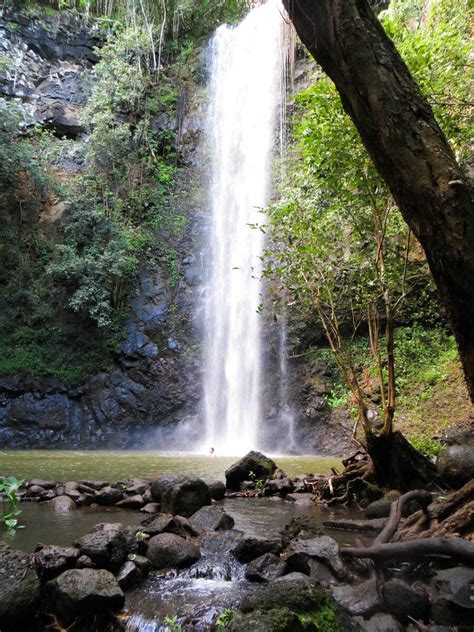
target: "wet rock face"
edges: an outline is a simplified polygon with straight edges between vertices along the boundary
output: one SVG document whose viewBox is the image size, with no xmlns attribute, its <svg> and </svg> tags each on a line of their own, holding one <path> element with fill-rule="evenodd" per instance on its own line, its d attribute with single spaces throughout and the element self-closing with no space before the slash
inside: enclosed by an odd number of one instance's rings
<svg viewBox="0 0 474 632">
<path fill-rule="evenodd" d="M 35 553 L 35 564 L 38 575 L 44 582 L 52 579 L 61 573 L 74 567 L 80 554 L 79 549 L 72 547 L 65 547 L 53 545 L 45 546 Z"/>
<path fill-rule="evenodd" d="M 120 523 L 103 523 L 95 526 L 90 533 L 82 537 L 75 543 L 81 554 L 88 557 L 98 566 L 113 571 L 117 571 L 125 561 L 129 552 L 130 545 L 122 526 Z"/>
<path fill-rule="evenodd" d="M 333 588 L 332 593 L 337 604 L 351 615 L 356 616 L 361 615 L 367 617 L 381 609 L 382 603 L 378 590 L 376 579 L 371 579 L 356 585 L 343 585 Z"/>
<path fill-rule="evenodd" d="M 271 553 L 266 553 L 249 563 L 245 571 L 245 577 L 251 581 L 264 582 L 274 580 L 283 575 L 287 564 L 277 556 Z"/>
<path fill-rule="evenodd" d="M 238 541 L 237 545 L 232 549 L 232 553 L 237 560 L 242 563 L 248 563 L 266 553 L 270 553 L 277 554 L 281 552 L 282 547 L 282 543 L 280 539 L 268 539 L 255 537 L 249 536 L 251 537 L 244 537 Z"/>
<path fill-rule="evenodd" d="M 203 507 L 193 514 L 190 519 L 192 523 L 203 529 L 213 531 L 233 529 L 234 524 L 234 519 L 222 509 L 211 505 Z"/>
<path fill-rule="evenodd" d="M 64 572 L 46 585 L 47 596 L 51 610 L 58 615 L 63 623 L 69 623 L 79 616 L 83 617 L 98 614 L 117 611 L 121 609 L 124 603 L 124 595 L 114 575 L 107 570 L 81 569 L 73 569 Z"/>
<path fill-rule="evenodd" d="M 150 538 L 147 555 L 153 567 L 158 569 L 165 568 L 184 568 L 191 565 L 200 558 L 200 551 L 197 545 L 177 535 L 169 533 L 163 533 Z"/>
<path fill-rule="evenodd" d="M 40 590 L 39 582 L 35 572 L 28 565 L 28 556 L 21 552 L 15 551 L 4 545 L 0 545 L 0 630 L 7 632 L 17 632 L 22 629 L 23 625 L 31 622 L 39 602 Z"/>
<path fill-rule="evenodd" d="M 397 578 L 393 578 L 382 585 L 382 593 L 384 604 L 388 612 L 394 616 L 399 621 L 407 625 L 410 621 L 417 620 L 427 620 L 430 608 L 429 599 L 427 593 L 417 590 L 405 582 Z"/>
<path fill-rule="evenodd" d="M 195 477 L 184 477 L 183 481 L 178 482 L 171 486 L 166 488 L 161 497 L 161 511 L 173 514 L 177 514 L 181 516 L 188 517 L 192 516 L 197 510 L 207 505 L 211 505 L 212 501 L 207 485 L 202 479 Z"/>
<path fill-rule="evenodd" d="M 0 95 L 15 99 L 23 113 L 27 124 L 38 123 L 60 135 L 74 138 L 84 131 L 79 119 L 89 91 L 91 64 L 98 60 L 93 48 L 100 43 L 98 30 L 93 31 L 87 23 L 78 16 L 61 14 L 57 17 L 45 16 L 41 19 L 30 19 L 14 13 L 0 18 L 0 52 L 4 57 L 6 64 L 6 70 L 0 80 Z"/>
<path fill-rule="evenodd" d="M 432 594 L 432 601 L 431 618 L 435 624 L 443 626 L 465 626 L 471 628 L 474 624 L 474 603 L 472 596 L 474 593 L 474 570 L 465 567 L 448 569 L 438 572 L 433 578 L 431 586 Z"/>
</svg>

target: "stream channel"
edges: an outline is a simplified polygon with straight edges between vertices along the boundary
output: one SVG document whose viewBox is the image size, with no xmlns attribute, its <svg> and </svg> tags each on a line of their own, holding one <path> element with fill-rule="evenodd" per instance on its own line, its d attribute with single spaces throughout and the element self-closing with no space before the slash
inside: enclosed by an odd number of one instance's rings
<svg viewBox="0 0 474 632">
<path fill-rule="evenodd" d="M 212 622 L 223 609 L 236 609 L 245 593 L 259 589 L 257 584 L 247 581 L 244 576 L 244 567 L 229 552 L 242 533 L 269 538 L 279 535 L 293 517 L 308 516 L 319 526 L 325 520 L 341 517 L 360 518 L 360 512 L 341 508 L 323 509 L 311 502 L 308 494 L 295 494 L 296 502 L 277 498 L 227 498 L 219 503 L 235 520 L 234 530 L 206 534 L 201 545 L 201 559 L 191 567 L 180 571 L 152 572 L 147 579 L 136 588 L 126 592 L 126 630 L 133 632 L 163 632 L 167 629 L 163 622 L 164 618 L 177 616 L 184 630 L 209 631 Z M 159 473 L 176 473 L 197 475 L 205 479 L 218 478 L 223 480 L 225 470 L 236 458 L 195 455 L 105 451 L 101 452 L 73 451 L 0 451 L 0 474 L 28 479 L 35 478 L 59 481 L 90 479 L 117 481 L 133 477 L 151 478 Z M 23 502 L 20 522 L 23 527 L 3 538 L 10 546 L 30 553 L 34 551 L 38 543 L 70 546 L 77 538 L 85 534 L 95 525 L 102 522 L 121 522 L 124 526 L 140 524 L 145 516 L 139 511 L 97 506 L 87 507 L 64 513 L 56 513 L 43 504 L 32 502 Z M 273 459 L 290 477 L 310 472 L 321 473 L 341 464 L 337 459 L 311 456 L 277 456 Z M 329 532 L 342 544 L 354 543 L 355 534 Z"/>
</svg>

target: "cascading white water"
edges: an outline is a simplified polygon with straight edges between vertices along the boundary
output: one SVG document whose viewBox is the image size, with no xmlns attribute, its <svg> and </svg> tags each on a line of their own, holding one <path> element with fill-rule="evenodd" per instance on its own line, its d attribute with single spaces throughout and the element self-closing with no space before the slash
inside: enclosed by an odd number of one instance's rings
<svg viewBox="0 0 474 632">
<path fill-rule="evenodd" d="M 211 89 L 208 125 L 208 139 L 211 151 L 211 192 L 212 222 L 210 238 L 211 271 L 205 294 L 205 367 L 204 390 L 205 448 L 215 447 L 216 453 L 238 455 L 257 446 L 261 412 L 261 325 L 258 311 L 261 289 L 261 257 L 264 245 L 264 234 L 250 225 L 264 223 L 260 212 L 269 202 L 271 165 L 276 117 L 281 91 L 282 36 L 284 23 L 279 0 L 271 0 L 251 11 L 238 27 L 221 26 L 216 32 L 212 44 Z"/>
</svg>

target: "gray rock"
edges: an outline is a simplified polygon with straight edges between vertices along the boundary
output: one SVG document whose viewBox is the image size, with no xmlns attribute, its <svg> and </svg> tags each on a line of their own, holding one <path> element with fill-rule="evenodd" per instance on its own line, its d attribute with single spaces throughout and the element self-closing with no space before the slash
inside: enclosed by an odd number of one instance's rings
<svg viewBox="0 0 474 632">
<path fill-rule="evenodd" d="M 251 581 L 263 582 L 275 580 L 276 579 L 284 574 L 286 567 L 286 563 L 279 557 L 271 553 L 267 553 L 250 562 L 246 568 L 245 573 L 245 577 Z"/>
<path fill-rule="evenodd" d="M 280 554 L 282 548 L 282 544 L 281 539 L 269 539 L 250 536 L 245 536 L 239 540 L 236 545 L 231 551 L 235 558 L 242 563 L 248 563 L 266 553 Z"/>
<path fill-rule="evenodd" d="M 177 535 L 169 533 L 163 533 L 150 538 L 147 555 L 153 567 L 158 569 L 165 568 L 183 568 L 191 565 L 200 558 L 200 551 L 197 545 Z"/>
<path fill-rule="evenodd" d="M 277 580 L 261 586 L 257 589 L 245 595 L 242 599 L 240 604 L 240 608 L 244 613 L 254 610 L 270 610 L 276 608 L 288 608 L 296 612 L 314 612 L 320 607 L 329 603 L 329 597 L 327 591 L 318 584 L 314 582 L 310 582 L 303 580 L 288 580 L 286 575 Z"/>
<path fill-rule="evenodd" d="M 65 496 L 58 496 L 50 500 L 46 503 L 49 508 L 56 512 L 60 513 L 64 513 L 76 510 L 76 504 L 73 499 L 68 496 L 64 495 Z"/>
<path fill-rule="evenodd" d="M 225 496 L 226 488 L 225 483 L 219 480 L 212 480 L 210 481 L 206 481 L 207 485 L 208 485 L 209 491 L 213 500 L 223 500 Z"/>
<path fill-rule="evenodd" d="M 56 482 L 52 481 L 49 481 L 41 479 L 33 479 L 28 482 L 27 487 L 28 488 L 30 488 L 34 486 L 38 486 L 44 489 L 54 489 L 56 486 Z"/>
<path fill-rule="evenodd" d="M 151 494 L 154 500 L 159 503 L 161 500 L 162 495 L 165 490 L 185 480 L 186 477 L 182 475 L 168 474 L 164 474 L 156 477 L 152 480 L 150 484 L 150 488 Z"/>
<path fill-rule="evenodd" d="M 291 581 L 299 582 L 303 582 L 308 584 L 312 583 L 311 578 L 307 575 L 302 573 L 296 572 L 292 572 L 279 577 L 272 581 L 272 584 L 279 582 L 293 582 Z"/>
<path fill-rule="evenodd" d="M 181 481 L 176 483 L 172 486 L 167 488 L 162 494 L 161 499 L 161 510 L 166 513 L 177 514 L 185 517 L 189 517 L 202 507 L 207 505 L 211 505 L 212 501 L 208 487 L 202 479 L 195 477 L 186 477 Z"/>
<path fill-rule="evenodd" d="M 195 526 L 187 519 L 181 516 L 173 516 L 170 514 L 160 514 L 151 516 L 148 518 L 142 521 L 143 528 L 142 531 L 151 536 L 157 535 L 161 533 L 172 533 L 184 537 L 196 537 L 199 533 Z"/>
<path fill-rule="evenodd" d="M 141 509 L 144 505 L 144 501 L 141 495 L 137 494 L 137 495 L 127 497 L 120 501 L 116 503 L 116 506 L 121 507 L 132 509 Z"/>
<path fill-rule="evenodd" d="M 311 560 L 317 560 L 325 564 L 334 575 L 339 579 L 347 579 L 347 572 L 343 564 L 339 554 L 339 546 L 335 540 L 328 536 L 318 536 L 320 537 L 302 540 L 299 539 L 291 542 L 286 553 L 286 559 L 289 570 L 309 574 L 311 570 L 308 562 Z"/>
<path fill-rule="evenodd" d="M 97 502 L 102 505 L 109 506 L 116 504 L 123 499 L 123 494 L 120 490 L 110 486 L 106 486 L 96 493 L 95 497 Z"/>
<path fill-rule="evenodd" d="M 124 606 L 124 595 L 115 577 L 108 570 L 80 569 L 72 569 L 65 572 L 46 584 L 46 592 L 50 609 L 57 614 L 63 623 L 71 623 L 79 614 L 81 617 L 118 611 Z"/>
<path fill-rule="evenodd" d="M 382 589 L 382 597 L 386 610 L 402 623 L 406 624 L 411 620 L 428 620 L 430 605 L 427 593 L 416 589 L 406 582 L 396 578 L 393 578 L 383 584 Z"/>
<path fill-rule="evenodd" d="M 147 557 L 133 553 L 128 555 L 127 559 L 133 562 L 138 569 L 139 569 L 143 576 L 147 575 L 150 569 L 151 565 L 149 560 Z"/>
<path fill-rule="evenodd" d="M 235 523 L 233 518 L 222 509 L 211 505 L 207 506 L 204 506 L 191 516 L 190 521 L 202 529 L 214 531 L 232 529 Z"/>
<path fill-rule="evenodd" d="M 259 452 L 255 451 L 250 451 L 247 455 L 227 469 L 225 473 L 226 481 L 226 488 L 233 490 L 239 490 L 241 483 L 250 479 L 261 480 L 265 480 L 269 479 L 277 468 L 273 460 Z"/>
<path fill-rule="evenodd" d="M 159 512 L 160 508 L 160 504 L 151 502 L 143 506 L 140 510 L 142 513 L 149 514 L 155 514 Z"/>
<path fill-rule="evenodd" d="M 439 455 L 436 462 L 437 469 L 441 476 L 451 485 L 456 488 L 459 488 L 474 478 L 474 446 L 470 445 L 453 445 L 448 448 Z"/>
<path fill-rule="evenodd" d="M 342 585 L 334 587 L 332 590 L 333 597 L 337 604 L 353 616 L 361 615 L 366 617 L 370 616 L 382 608 L 382 601 L 379 595 L 377 587 L 377 580 L 373 578 L 356 585 Z"/>
<path fill-rule="evenodd" d="M 81 555 L 77 560 L 76 564 L 76 568 L 95 568 L 95 565 L 91 558 L 85 555 Z"/>
<path fill-rule="evenodd" d="M 288 478 L 278 478 L 267 481 L 267 482 L 264 488 L 264 495 L 269 496 L 276 495 L 285 496 L 293 492 L 295 488 L 294 483 Z"/>
<path fill-rule="evenodd" d="M 4 632 L 19 632 L 25 624 L 29 624 L 33 619 L 39 603 L 40 590 L 39 581 L 35 572 L 28 565 L 29 557 L 20 551 L 15 551 L 4 545 L 0 545 L 0 629 Z"/>
<path fill-rule="evenodd" d="M 431 620 L 436 624 L 447 626 L 451 625 L 456 626 L 474 626 L 474 569 L 460 567 L 440 571 L 434 576 L 431 583 L 432 599 Z"/>
<path fill-rule="evenodd" d="M 79 549 L 71 547 L 65 547 L 53 545 L 43 547 L 35 553 L 34 559 L 38 575 L 42 581 L 48 581 L 66 570 L 73 568 L 80 554 Z"/>
<path fill-rule="evenodd" d="M 359 624 L 364 632 L 402 632 L 402 627 L 398 621 L 389 614 L 383 613 L 379 613 L 372 616 L 369 620 L 365 620 L 361 617 L 357 617 L 356 620 Z"/>
<path fill-rule="evenodd" d="M 369 519 L 385 518 L 389 516 L 392 503 L 391 501 L 382 499 L 371 502 L 365 509 L 364 512 L 365 517 Z"/>
<path fill-rule="evenodd" d="M 44 488 L 38 485 L 31 485 L 28 489 L 26 495 L 28 497 L 34 497 L 39 496 L 45 491 Z"/>
<path fill-rule="evenodd" d="M 108 483 L 104 481 L 94 480 L 81 480 L 77 486 L 78 487 L 80 491 L 84 491 L 81 487 L 85 487 L 88 489 L 85 491 L 93 490 L 99 491 L 104 488 L 108 486 Z"/>
<path fill-rule="evenodd" d="M 82 555 L 86 555 L 100 568 L 108 569 L 116 572 L 124 562 L 129 552 L 129 543 L 125 533 L 123 527 L 120 523 L 102 523 L 97 525 L 86 535 L 77 540 L 75 544 L 79 549 Z"/>
<path fill-rule="evenodd" d="M 133 586 L 141 582 L 143 578 L 143 576 L 140 570 L 134 562 L 128 559 L 121 567 L 116 575 L 116 578 L 118 582 L 120 587 L 123 589 Z"/>
</svg>

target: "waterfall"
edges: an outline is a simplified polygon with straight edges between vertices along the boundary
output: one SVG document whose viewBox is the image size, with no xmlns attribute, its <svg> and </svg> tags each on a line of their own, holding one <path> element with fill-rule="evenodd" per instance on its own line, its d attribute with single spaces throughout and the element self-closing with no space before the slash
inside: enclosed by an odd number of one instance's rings
<svg viewBox="0 0 474 632">
<path fill-rule="evenodd" d="M 204 396 L 205 450 L 214 447 L 217 453 L 237 455 L 257 447 L 262 405 L 261 400 L 261 318 L 258 312 L 261 298 L 261 261 L 264 245 L 264 234 L 254 225 L 265 223 L 261 211 L 269 202 L 272 157 L 281 86 L 283 27 L 282 8 L 279 0 L 270 0 L 251 11 L 238 27 L 221 26 L 212 40 L 211 87 L 207 134 L 211 155 L 210 197 L 212 214 L 209 245 L 210 271 L 205 293 L 204 322 Z"/>
</svg>

